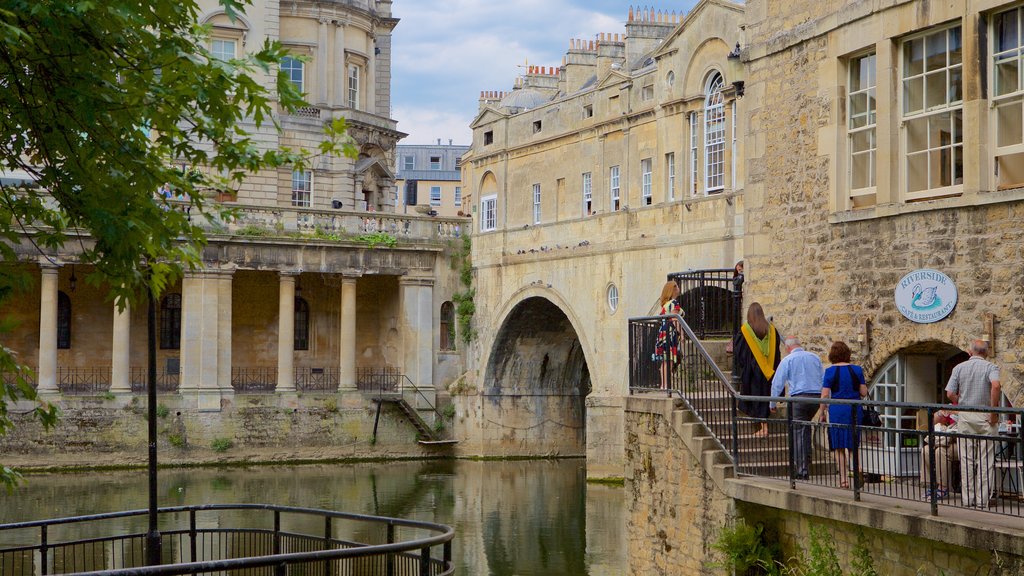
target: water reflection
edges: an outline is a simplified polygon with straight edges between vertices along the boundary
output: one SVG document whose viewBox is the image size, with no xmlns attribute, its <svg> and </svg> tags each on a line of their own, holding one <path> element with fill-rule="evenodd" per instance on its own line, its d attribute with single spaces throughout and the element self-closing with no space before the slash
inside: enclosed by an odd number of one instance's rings
<svg viewBox="0 0 1024 576">
<path fill-rule="evenodd" d="M 625 513 L 623 489 L 586 484 L 583 460 L 498 462 L 445 461 L 348 464 L 160 471 L 160 506 L 219 503 L 266 503 L 321 508 L 376 515 L 404 517 L 453 525 L 457 534 L 453 552 L 458 574 L 600 576 L 625 572 Z M 0 493 L 0 523 L 147 508 L 145 471 L 122 472 L 28 476 L 28 483 L 12 493 Z M 220 517 L 217 523 L 260 522 L 251 517 Z M 366 542 L 378 542 L 383 535 L 361 532 Z M 138 527 L 126 524 L 124 531 Z"/>
</svg>

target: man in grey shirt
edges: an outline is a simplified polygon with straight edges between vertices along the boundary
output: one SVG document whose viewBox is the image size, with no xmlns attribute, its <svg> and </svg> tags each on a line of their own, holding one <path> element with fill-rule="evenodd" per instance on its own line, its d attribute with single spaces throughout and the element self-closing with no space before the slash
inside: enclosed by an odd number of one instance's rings
<svg viewBox="0 0 1024 576">
<path fill-rule="evenodd" d="M 998 367 L 986 359 L 988 355 L 988 343 L 982 340 L 974 340 L 970 347 L 971 356 L 968 360 L 954 367 L 949 381 L 945 389 L 948 397 L 953 403 L 962 406 L 999 406 L 1001 397 L 1001 387 Z M 961 471 L 962 499 L 964 507 L 987 508 L 993 487 L 995 442 L 961 437 L 958 441 Z M 975 435 L 997 435 L 998 413 L 980 412 L 959 412 L 958 417 L 958 433 Z"/>
</svg>

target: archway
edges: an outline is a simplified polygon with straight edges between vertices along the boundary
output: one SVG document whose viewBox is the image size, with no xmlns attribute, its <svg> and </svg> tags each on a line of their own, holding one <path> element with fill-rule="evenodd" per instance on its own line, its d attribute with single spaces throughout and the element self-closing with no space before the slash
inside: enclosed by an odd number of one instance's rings
<svg viewBox="0 0 1024 576">
<path fill-rule="evenodd" d="M 484 393 L 503 414 L 504 419 L 488 419 L 492 424 L 503 428 L 502 441 L 528 442 L 533 453 L 584 454 L 586 449 L 585 415 L 585 399 L 591 390 L 590 372 L 578 335 L 569 318 L 558 306 L 546 298 L 534 296 L 525 299 L 512 309 L 495 337 L 484 376 Z"/>
</svg>

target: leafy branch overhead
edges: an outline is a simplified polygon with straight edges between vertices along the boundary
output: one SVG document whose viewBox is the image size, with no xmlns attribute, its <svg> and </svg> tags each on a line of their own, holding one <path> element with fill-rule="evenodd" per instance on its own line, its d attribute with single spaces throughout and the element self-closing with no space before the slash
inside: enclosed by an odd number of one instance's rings
<svg viewBox="0 0 1024 576">
<path fill-rule="evenodd" d="M 197 24 L 201 14 L 195 0 L 6 0 L 0 8 L 0 174 L 0 262 L 13 263 L 32 249 L 46 259 L 67 243 L 81 263 L 93 266 L 88 282 L 105 285 L 122 306 L 149 293 L 159 294 L 188 268 L 198 267 L 206 236 L 180 211 L 170 210 L 156 192 L 165 183 L 190 199 L 193 216 L 221 210 L 204 199 L 218 191 L 237 189 L 248 174 L 285 167 L 305 168 L 316 156 L 356 155 L 342 119 L 326 123 L 322 140 L 311 150 L 267 146 L 268 134 L 280 133 L 277 115 L 307 105 L 295 86 L 278 69 L 287 52 L 279 42 L 267 41 L 235 59 L 217 60 L 207 47 L 210 27 Z M 9 349 L 0 349 L 0 434 L 10 427 L 6 402 L 35 396 L 17 375 L 24 373 Z M 26 271 L 8 265 L 0 275 L 0 307 L 25 285 Z M 249 0 L 219 0 L 227 16 L 235 19 Z M 43 405 L 37 413 L 50 422 L 55 410 Z"/>
</svg>

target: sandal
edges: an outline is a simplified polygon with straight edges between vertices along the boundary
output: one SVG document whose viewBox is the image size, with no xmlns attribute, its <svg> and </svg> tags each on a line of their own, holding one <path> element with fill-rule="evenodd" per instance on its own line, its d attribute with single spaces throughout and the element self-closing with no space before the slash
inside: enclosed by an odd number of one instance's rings
<svg viewBox="0 0 1024 576">
<path fill-rule="evenodd" d="M 849 489 L 850 486 L 848 482 L 846 481 L 842 481 L 839 483 L 839 487 L 843 489 Z"/>
</svg>

